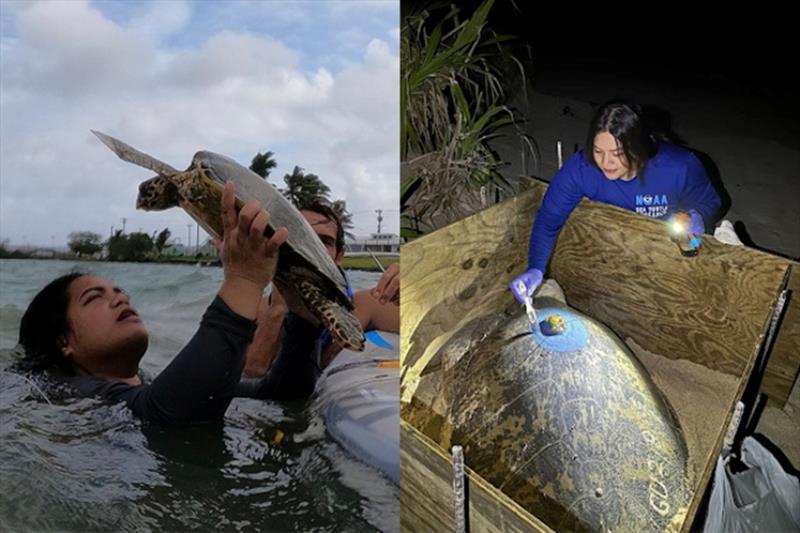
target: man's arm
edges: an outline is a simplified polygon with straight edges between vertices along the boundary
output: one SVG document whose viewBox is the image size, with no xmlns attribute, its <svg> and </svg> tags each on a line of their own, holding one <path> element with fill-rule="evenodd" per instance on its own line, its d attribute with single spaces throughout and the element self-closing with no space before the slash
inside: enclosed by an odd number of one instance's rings
<svg viewBox="0 0 800 533">
<path fill-rule="evenodd" d="M 281 347 L 281 332 L 284 319 L 288 310 L 286 303 L 278 291 L 273 287 L 272 293 L 267 297 L 262 297 L 257 316 L 257 327 L 252 342 L 247 349 L 245 366 L 243 374 L 244 377 L 263 377 L 270 368 Z"/>
<path fill-rule="evenodd" d="M 354 313 L 361 323 L 362 329 L 366 331 L 374 329 L 398 333 L 400 320 L 399 312 L 400 298 L 400 268 L 399 263 L 394 263 L 384 271 L 375 288 L 357 292 L 354 296 Z"/>
<path fill-rule="evenodd" d="M 274 362 L 262 379 L 242 379 L 236 387 L 235 395 L 239 397 L 249 397 L 274 400 L 292 400 L 308 398 L 313 393 L 320 369 L 317 363 L 318 357 L 319 337 L 323 329 L 306 321 L 298 315 L 290 312 L 285 317 L 279 341 L 280 351 Z"/>
<path fill-rule="evenodd" d="M 390 300 L 384 303 L 374 297 L 371 290 L 362 290 L 354 293 L 354 314 L 361 324 L 363 329 L 366 331 L 375 329 L 390 332 L 399 333 L 400 319 L 400 309 L 399 304 Z"/>
</svg>

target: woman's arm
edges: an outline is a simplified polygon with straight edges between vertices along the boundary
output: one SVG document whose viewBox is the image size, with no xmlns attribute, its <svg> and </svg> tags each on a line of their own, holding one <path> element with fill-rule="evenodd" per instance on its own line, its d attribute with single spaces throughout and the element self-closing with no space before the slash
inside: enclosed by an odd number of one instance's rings
<svg viewBox="0 0 800 533">
<path fill-rule="evenodd" d="M 567 162 L 554 176 L 550 183 L 540 208 L 537 213 L 530 237 L 528 259 L 528 269 L 537 269 L 544 273 L 551 255 L 556 239 L 568 217 L 583 197 L 583 193 L 580 181 L 580 167 L 582 155 L 580 152 L 572 156 Z"/>
<path fill-rule="evenodd" d="M 88 376 L 73 378 L 72 382 L 83 396 L 98 396 L 113 402 L 124 401 L 137 417 L 156 423 L 169 425 L 199 423 L 222 417 L 231 400 L 244 363 L 244 355 L 255 328 L 253 322 L 233 312 L 221 298 L 217 297 L 207 309 L 195 334 L 187 344 L 151 384 L 134 386 L 124 383 Z"/>
<path fill-rule="evenodd" d="M 708 176 L 702 164 L 694 154 L 690 154 L 687 162 L 685 180 L 685 186 L 680 196 L 679 207 L 686 210 L 694 209 L 701 215 L 706 228 L 711 228 L 717 220 L 721 206 L 721 199 Z"/>
<path fill-rule="evenodd" d="M 94 378 L 73 380 L 81 392 L 100 395 L 110 400 L 125 401 L 136 415 L 154 422 L 166 424 L 183 424 L 208 421 L 221 417 L 229 405 L 243 368 L 246 348 L 252 338 L 256 314 L 263 290 L 273 277 L 277 265 L 279 248 L 288 235 L 286 228 L 278 228 L 269 240 L 263 236 L 270 217 L 257 202 L 248 202 L 236 214 L 233 184 L 229 182 L 225 186 L 222 197 L 222 213 L 224 233 L 221 252 L 225 278 L 218 294 L 202 318 L 198 331 L 169 365 L 150 385 L 136 386 Z"/>
</svg>

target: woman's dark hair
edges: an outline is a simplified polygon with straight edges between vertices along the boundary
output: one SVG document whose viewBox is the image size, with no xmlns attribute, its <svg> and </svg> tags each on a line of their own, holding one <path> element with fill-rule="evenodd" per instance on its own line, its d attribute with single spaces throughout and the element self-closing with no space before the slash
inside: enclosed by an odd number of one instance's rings
<svg viewBox="0 0 800 533">
<path fill-rule="evenodd" d="M 64 356 L 61 346 L 62 340 L 68 332 L 67 313 L 69 302 L 69 287 L 74 280 L 88 274 L 81 272 L 73 272 L 53 280 L 40 291 L 31 302 L 21 320 L 19 335 L 19 342 L 26 354 L 14 365 L 18 370 L 38 372 L 48 370 L 70 375 L 75 373 L 70 359 Z"/>
<path fill-rule="evenodd" d="M 650 133 L 642 117 L 642 111 L 639 105 L 618 101 L 612 101 L 600 107 L 591 121 L 585 146 L 584 155 L 587 161 L 594 167 L 598 167 L 593 155 L 594 139 L 596 135 L 602 132 L 607 132 L 617 139 L 630 166 L 636 169 L 640 179 L 644 181 L 644 171 L 649 159 L 653 157 L 657 151 L 658 143 L 655 136 Z"/>
</svg>

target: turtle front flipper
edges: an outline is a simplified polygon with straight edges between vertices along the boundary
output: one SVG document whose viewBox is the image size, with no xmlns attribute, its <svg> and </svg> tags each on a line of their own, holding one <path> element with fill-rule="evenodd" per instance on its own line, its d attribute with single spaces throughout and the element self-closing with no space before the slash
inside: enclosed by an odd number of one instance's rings
<svg viewBox="0 0 800 533">
<path fill-rule="evenodd" d="M 319 288 L 311 283 L 305 280 L 298 283 L 298 289 L 307 309 L 315 315 L 331 333 L 335 341 L 343 348 L 358 351 L 363 351 L 365 346 L 365 338 L 360 323 L 357 318 L 341 305 L 324 297 Z"/>
</svg>

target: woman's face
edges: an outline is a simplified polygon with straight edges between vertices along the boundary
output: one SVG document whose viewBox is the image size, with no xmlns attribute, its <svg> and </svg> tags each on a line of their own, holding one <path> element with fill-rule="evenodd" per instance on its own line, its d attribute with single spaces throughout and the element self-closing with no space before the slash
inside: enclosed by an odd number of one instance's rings
<svg viewBox="0 0 800 533">
<path fill-rule="evenodd" d="M 607 179 L 612 180 L 622 179 L 624 181 L 629 181 L 635 177 L 635 169 L 632 169 L 624 153 L 622 147 L 614 136 L 607 132 L 599 132 L 594 139 L 593 154 L 594 160 Z"/>
<path fill-rule="evenodd" d="M 80 276 L 69 285 L 69 302 L 67 310 L 67 320 L 68 332 L 64 341 L 63 350 L 81 370 L 89 374 L 110 377 L 119 377 L 120 373 L 129 373 L 131 368 L 138 369 L 138 363 L 147 348 L 148 334 L 137 312 L 131 307 L 128 294 L 105 279 L 93 276 Z"/>
</svg>

